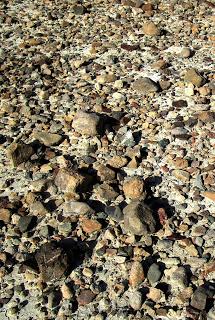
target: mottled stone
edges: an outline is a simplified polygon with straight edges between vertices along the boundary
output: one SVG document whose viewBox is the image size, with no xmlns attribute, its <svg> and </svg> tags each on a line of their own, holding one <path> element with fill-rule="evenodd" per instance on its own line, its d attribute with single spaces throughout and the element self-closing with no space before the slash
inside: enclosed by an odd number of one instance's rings
<svg viewBox="0 0 215 320">
<path fill-rule="evenodd" d="M 97 220 L 88 219 L 84 219 L 81 224 L 84 231 L 85 232 L 89 234 L 90 234 L 97 231 L 101 230 L 102 226 Z"/>
<path fill-rule="evenodd" d="M 136 261 L 132 264 L 129 276 L 129 283 L 132 287 L 136 287 L 142 283 L 145 278 L 144 271 L 141 263 L 137 261 Z"/>
<path fill-rule="evenodd" d="M 90 290 L 85 289 L 87 290 L 82 290 L 78 296 L 77 299 L 78 303 L 80 306 L 84 306 L 88 304 L 94 300 L 95 298 L 95 294 Z"/>
<path fill-rule="evenodd" d="M 40 142 L 46 146 L 50 146 L 59 144 L 61 142 L 62 138 L 62 136 L 58 134 L 46 132 L 45 131 L 41 132 L 37 131 L 38 132 L 34 132 L 34 136 L 35 140 L 39 140 Z"/>
<path fill-rule="evenodd" d="M 137 310 L 139 310 L 141 308 L 142 304 L 142 296 L 141 292 L 137 291 L 130 293 L 129 298 L 129 303 L 132 309 Z"/>
<path fill-rule="evenodd" d="M 92 214 L 94 211 L 87 203 L 75 201 L 69 201 L 64 204 L 64 216 L 82 215 Z"/>
<path fill-rule="evenodd" d="M 184 79 L 186 82 L 190 82 L 194 85 L 198 87 L 201 87 L 204 83 L 204 78 L 201 76 L 199 74 L 195 69 L 188 69 L 186 72 Z"/>
<path fill-rule="evenodd" d="M 146 195 L 146 194 L 144 190 L 144 180 L 139 177 L 133 177 L 126 180 L 124 181 L 123 186 L 123 191 L 126 197 L 126 198 L 135 199 L 145 199 Z"/>
<path fill-rule="evenodd" d="M 21 142 L 22 143 L 13 143 L 9 146 L 8 151 L 8 156 L 12 163 L 14 167 L 15 167 L 28 160 L 33 155 L 34 151 L 31 145 L 25 144 Z"/>
<path fill-rule="evenodd" d="M 144 78 L 140 78 L 134 81 L 133 85 L 133 89 L 139 93 L 141 93 L 147 95 L 151 93 L 157 92 L 159 89 L 159 85 L 155 82 L 149 78 L 145 77 Z"/>
<path fill-rule="evenodd" d="M 160 35 L 160 31 L 158 27 L 152 22 L 147 22 L 143 24 L 143 31 L 145 35 L 152 36 L 156 36 Z"/>
<path fill-rule="evenodd" d="M 9 209 L 1 208 L 0 211 L 0 220 L 4 222 L 4 223 L 8 223 L 9 222 L 11 217 L 11 213 Z"/>
<path fill-rule="evenodd" d="M 75 116 L 72 123 L 72 127 L 74 128 L 76 132 L 80 133 L 81 135 L 94 136 L 99 135 L 101 131 L 102 127 L 101 125 L 102 125 L 101 117 L 94 113 L 89 113 L 81 111 L 79 111 Z"/>
<path fill-rule="evenodd" d="M 59 190 L 63 192 L 70 192 L 72 193 L 77 191 L 77 188 L 81 186 L 84 181 L 84 177 L 80 174 L 75 171 L 71 171 L 66 169 L 60 169 L 57 174 L 55 178 L 55 183 Z"/>
<path fill-rule="evenodd" d="M 207 297 L 205 289 L 202 287 L 198 287 L 194 292 L 191 298 L 191 306 L 199 310 L 204 310 L 206 306 L 206 303 Z"/>
</svg>

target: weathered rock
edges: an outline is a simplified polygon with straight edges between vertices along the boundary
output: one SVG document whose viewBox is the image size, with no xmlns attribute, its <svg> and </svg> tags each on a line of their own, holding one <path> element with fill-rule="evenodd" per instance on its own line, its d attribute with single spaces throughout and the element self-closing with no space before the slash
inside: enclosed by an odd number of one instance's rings
<svg viewBox="0 0 215 320">
<path fill-rule="evenodd" d="M 106 165 L 102 164 L 98 164 L 100 165 L 96 165 L 93 167 L 97 170 L 97 174 L 101 181 L 105 182 L 109 181 L 114 180 L 116 175 L 114 170 L 113 170 L 109 168 Z"/>
<path fill-rule="evenodd" d="M 96 192 L 99 197 L 101 200 L 110 201 L 115 199 L 118 195 L 118 193 L 114 190 L 112 186 L 111 186 L 106 183 L 104 183 L 102 184 L 96 188 Z"/>
<path fill-rule="evenodd" d="M 83 215 L 92 214 L 94 211 L 87 203 L 75 201 L 69 201 L 64 204 L 64 216 L 81 215 Z"/>
<path fill-rule="evenodd" d="M 152 22 L 146 22 L 148 23 L 144 23 L 143 26 L 143 31 L 145 35 L 152 36 L 156 36 L 160 35 L 160 31 L 158 27 Z"/>
<path fill-rule="evenodd" d="M 31 145 L 25 144 L 21 142 L 22 143 L 13 143 L 9 146 L 8 151 L 8 156 L 10 160 L 11 160 L 14 167 L 15 167 L 28 160 L 33 155 L 34 151 Z"/>
<path fill-rule="evenodd" d="M 61 288 L 61 290 L 63 298 L 67 300 L 72 298 L 73 296 L 72 292 L 70 288 L 67 284 L 64 283 Z"/>
<path fill-rule="evenodd" d="M 147 95 L 151 93 L 157 92 L 159 89 L 159 85 L 155 82 L 149 78 L 145 77 L 141 78 L 140 78 L 134 81 L 133 85 L 133 89 L 139 93 L 141 93 Z"/>
<path fill-rule="evenodd" d="M 38 131 L 34 133 L 34 136 L 35 140 L 39 140 L 40 142 L 46 146 L 50 146 L 59 144 L 61 142 L 62 138 L 62 136 L 58 134 L 51 133 L 43 131 L 43 132 Z"/>
<path fill-rule="evenodd" d="M 189 48 L 184 48 L 179 52 L 179 56 L 182 58 L 189 58 L 191 56 L 192 52 Z"/>
<path fill-rule="evenodd" d="M 152 211 L 151 210 L 148 206 L 143 203 L 139 201 L 134 201 L 125 207 L 123 211 L 124 215 L 124 226 L 126 230 L 136 235 L 148 235 L 146 234 L 151 233 L 155 232 L 155 222 Z"/>
<path fill-rule="evenodd" d="M 81 224 L 84 232 L 88 233 L 89 234 L 90 234 L 97 231 L 101 230 L 102 226 L 97 220 L 89 219 L 83 219 L 82 223 Z"/>
<path fill-rule="evenodd" d="M 200 113 L 199 113 L 197 117 L 198 117 L 198 119 L 205 123 L 214 123 L 215 121 L 215 112 L 208 111 L 204 111 Z"/>
<path fill-rule="evenodd" d="M 70 171 L 66 169 L 60 169 L 57 174 L 55 178 L 55 183 L 58 188 L 61 192 L 70 192 L 72 193 L 77 192 L 78 187 L 79 187 L 83 184 L 84 180 L 84 177 L 80 174 L 75 171 Z"/>
<path fill-rule="evenodd" d="M 171 286 L 182 289 L 186 288 L 188 284 L 187 274 L 185 268 L 183 267 L 178 267 L 173 273 L 170 279 L 170 282 Z"/>
<path fill-rule="evenodd" d="M 118 207 L 120 206 L 110 206 L 105 208 L 105 212 L 114 220 L 118 222 L 122 220 L 123 218 L 123 214 L 120 208 Z"/>
<path fill-rule="evenodd" d="M 129 298 L 129 303 L 132 309 L 137 310 L 139 310 L 141 308 L 142 304 L 142 296 L 141 292 L 137 291 L 130 293 Z"/>
<path fill-rule="evenodd" d="M 30 229 L 31 226 L 34 219 L 34 217 L 29 215 L 21 217 L 20 218 L 18 223 L 18 227 L 21 232 L 24 232 Z"/>
<path fill-rule="evenodd" d="M 94 113 L 89 113 L 81 111 L 75 115 L 75 116 L 72 123 L 72 127 L 74 128 L 76 132 L 80 133 L 81 135 L 94 136 L 98 135 L 101 133 L 102 125 L 101 117 Z"/>
<path fill-rule="evenodd" d="M 66 271 L 68 266 L 68 262 L 66 254 L 63 252 L 61 248 L 57 248 L 55 244 L 51 243 L 44 243 L 40 248 L 35 255 L 36 260 L 39 268 L 40 274 L 42 281 L 46 282 L 59 280 L 62 276 L 63 277 Z"/>
<path fill-rule="evenodd" d="M 77 298 L 78 304 L 81 306 L 87 305 L 88 304 L 94 300 L 96 295 L 90 290 L 82 290 Z"/>
<path fill-rule="evenodd" d="M 182 181 L 183 182 L 188 182 L 190 179 L 190 174 L 186 171 L 178 169 L 176 169 L 172 171 L 173 177 L 174 175 L 177 179 Z"/>
<path fill-rule="evenodd" d="M 43 203 L 39 201 L 37 201 L 33 203 L 30 206 L 30 213 L 31 211 L 32 215 L 39 216 L 44 216 L 48 214 L 48 210 L 44 207 Z"/>
<path fill-rule="evenodd" d="M 162 291 L 159 289 L 151 287 L 149 290 L 149 293 L 147 294 L 147 298 L 150 299 L 155 302 L 159 302 L 163 296 L 164 295 Z"/>
<path fill-rule="evenodd" d="M 145 199 L 146 195 L 145 191 L 144 190 L 144 180 L 139 177 L 132 177 L 124 182 L 123 185 L 123 191 L 126 197 L 126 198 L 135 199 Z"/>
<path fill-rule="evenodd" d="M 185 75 L 184 79 L 186 82 L 190 82 L 194 85 L 198 87 L 201 87 L 204 83 L 204 78 L 199 75 L 199 73 L 197 73 L 195 69 L 188 69 Z"/>
<path fill-rule="evenodd" d="M 191 306 L 199 310 L 204 310 L 206 306 L 206 303 L 207 297 L 205 289 L 201 287 L 198 287 L 194 292 L 191 299 Z"/>
<path fill-rule="evenodd" d="M 9 209 L 1 208 L 0 211 L 0 221 L 3 221 L 5 223 L 9 223 L 11 216 L 11 211 Z"/>
<path fill-rule="evenodd" d="M 112 157 L 109 161 L 108 159 L 108 163 L 111 167 L 115 168 L 119 169 L 117 168 L 121 168 L 125 166 L 128 162 L 128 160 L 124 157 L 116 155 L 117 156 Z"/>
<path fill-rule="evenodd" d="M 129 283 L 132 287 L 136 287 L 142 283 L 145 278 L 144 271 L 141 263 L 137 261 L 136 261 L 132 264 L 129 276 Z"/>
<path fill-rule="evenodd" d="M 211 191 L 207 191 L 203 193 L 203 195 L 204 197 L 209 199 L 215 202 L 215 192 Z"/>
<path fill-rule="evenodd" d="M 160 280 L 162 274 L 160 270 L 159 265 L 155 263 L 153 263 L 149 268 L 148 272 L 147 273 L 147 277 L 148 281 L 152 284 Z"/>
</svg>

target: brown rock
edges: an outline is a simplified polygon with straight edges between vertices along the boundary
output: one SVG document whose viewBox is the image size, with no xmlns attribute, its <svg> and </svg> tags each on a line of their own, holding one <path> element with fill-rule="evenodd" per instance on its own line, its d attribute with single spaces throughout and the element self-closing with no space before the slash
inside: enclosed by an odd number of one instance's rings
<svg viewBox="0 0 215 320">
<path fill-rule="evenodd" d="M 47 131 L 41 132 L 38 131 L 34 133 L 34 138 L 39 141 L 46 146 L 50 146 L 55 145 L 60 143 L 62 139 L 62 137 L 61 135 L 47 132 L 45 132 Z"/>
<path fill-rule="evenodd" d="M 60 279 L 65 273 L 67 269 L 67 256 L 63 252 L 61 248 L 57 248 L 55 244 L 51 243 L 44 243 L 37 252 L 35 256 L 39 269 L 41 277 L 41 278 L 44 282 L 55 281 Z"/>
<path fill-rule="evenodd" d="M 30 211 L 33 215 L 38 216 L 44 216 L 48 214 L 48 211 L 47 210 L 42 203 L 43 202 L 37 201 L 36 201 L 30 205 Z"/>
<path fill-rule="evenodd" d="M 81 111 L 79 111 L 75 116 L 72 123 L 72 127 L 74 128 L 76 132 L 80 133 L 81 135 L 94 136 L 99 135 L 99 134 L 101 131 L 101 117 L 94 113 L 89 113 Z"/>
<path fill-rule="evenodd" d="M 109 168 L 106 165 L 102 164 L 98 164 L 100 165 L 96 165 L 93 167 L 97 170 L 97 174 L 101 181 L 105 182 L 109 181 L 114 180 L 116 175 L 114 170 L 113 170 Z"/>
<path fill-rule="evenodd" d="M 204 83 L 204 78 L 199 75 L 196 71 L 195 69 L 188 69 L 185 75 L 184 79 L 186 82 L 190 82 L 194 85 L 198 87 L 201 87 Z"/>
<path fill-rule="evenodd" d="M 215 112 L 205 111 L 202 112 L 198 114 L 198 119 L 205 123 L 211 123 L 215 122 Z"/>
<path fill-rule="evenodd" d="M 182 181 L 183 182 L 188 182 L 190 179 L 190 174 L 186 171 L 178 169 L 176 169 L 172 171 L 172 173 L 177 179 Z"/>
<path fill-rule="evenodd" d="M 55 183 L 59 190 L 63 192 L 70 192 L 72 193 L 77 191 L 77 188 L 81 186 L 82 185 L 84 181 L 84 177 L 78 173 L 74 171 L 70 171 L 66 169 L 60 169 L 57 174 L 55 178 Z"/>
<path fill-rule="evenodd" d="M 105 183 L 101 184 L 96 190 L 96 192 L 100 199 L 108 201 L 106 200 L 109 200 L 110 201 L 115 199 L 118 195 L 118 194 L 113 188 L 113 187 Z"/>
<path fill-rule="evenodd" d="M 125 166 L 128 162 L 128 160 L 124 157 L 116 155 L 117 156 L 112 157 L 108 162 L 109 165 L 114 168 L 121 168 Z"/>
<path fill-rule="evenodd" d="M 134 81 L 133 85 L 133 89 L 139 93 L 141 93 L 147 95 L 151 93 L 157 92 L 159 89 L 159 85 L 155 82 L 149 78 L 145 77 L 138 79 Z"/>
<path fill-rule="evenodd" d="M 29 145 L 25 144 L 21 142 L 22 143 L 13 143 L 9 146 L 8 151 L 8 156 L 11 160 L 14 167 L 15 167 L 28 160 L 34 152 L 33 148 Z"/>
<path fill-rule="evenodd" d="M 88 219 L 84 219 L 82 222 L 82 227 L 84 231 L 85 232 L 89 234 L 90 234 L 97 231 L 101 230 L 102 226 L 97 220 Z"/>
<path fill-rule="evenodd" d="M 11 215 L 11 213 L 9 209 L 1 208 L 0 211 L 0 220 L 4 222 L 5 223 L 9 223 Z"/>
<path fill-rule="evenodd" d="M 132 264 L 129 276 L 129 283 L 132 287 L 136 287 L 142 283 L 145 278 L 145 277 L 142 265 L 140 262 L 136 261 Z"/>
<path fill-rule="evenodd" d="M 63 298 L 67 300 L 72 298 L 73 295 L 71 290 L 68 285 L 67 285 L 64 283 L 61 288 L 61 290 Z"/>
<path fill-rule="evenodd" d="M 152 22 L 146 22 L 148 23 L 144 23 L 143 26 L 143 32 L 145 35 L 152 36 L 156 36 L 160 35 L 160 31 L 158 27 Z"/>
<path fill-rule="evenodd" d="M 144 199 L 146 195 L 144 191 L 144 180 L 139 177 L 133 177 L 128 180 L 126 180 L 123 184 L 123 191 L 126 197 L 126 198 L 135 199 Z"/>
<path fill-rule="evenodd" d="M 86 305 L 93 301 L 95 298 L 95 294 L 90 290 L 82 290 L 77 298 L 78 304 L 82 306 Z"/>
<path fill-rule="evenodd" d="M 211 191 L 207 191 L 203 193 L 203 196 L 215 202 L 215 192 Z"/>
<path fill-rule="evenodd" d="M 178 169 L 183 169 L 188 167 L 188 161 L 185 159 L 178 157 L 175 158 L 175 159 L 171 161 L 172 166 Z"/>
</svg>

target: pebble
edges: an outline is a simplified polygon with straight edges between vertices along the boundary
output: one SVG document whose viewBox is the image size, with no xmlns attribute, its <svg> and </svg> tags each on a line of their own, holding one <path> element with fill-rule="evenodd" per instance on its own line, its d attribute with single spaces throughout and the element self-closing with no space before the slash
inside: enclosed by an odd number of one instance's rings
<svg viewBox="0 0 215 320">
<path fill-rule="evenodd" d="M 209 191 L 205 191 L 207 192 L 203 192 L 203 196 L 206 198 L 215 202 L 215 192 Z"/>
<path fill-rule="evenodd" d="M 194 292 L 191 298 L 191 306 L 199 310 L 204 310 L 206 306 L 207 296 L 204 288 L 200 287 L 198 287 Z"/>
<path fill-rule="evenodd" d="M 140 78 L 134 81 L 133 86 L 133 88 L 136 92 L 141 93 L 146 95 L 159 91 L 159 85 L 151 79 L 146 77 L 142 78 Z"/>
<path fill-rule="evenodd" d="M 146 196 L 146 194 L 144 190 L 144 180 L 139 177 L 133 177 L 126 180 L 124 181 L 123 186 L 123 191 L 125 195 L 126 198 L 133 199 L 142 199 L 144 200 Z"/>
<path fill-rule="evenodd" d="M 141 292 L 137 291 L 130 293 L 129 296 L 129 303 L 132 309 L 137 310 L 139 310 L 141 308 L 142 304 L 142 296 Z"/>
<path fill-rule="evenodd" d="M 108 215 L 109 216 L 114 220 L 118 222 L 122 221 L 123 219 L 123 215 L 122 211 L 119 206 L 107 206 L 109 207 L 105 207 L 105 211 Z"/>
<path fill-rule="evenodd" d="M 152 36 L 156 36 L 160 35 L 160 31 L 158 27 L 152 22 L 146 22 L 148 23 L 144 23 L 143 26 L 143 32 L 145 35 Z"/>
<path fill-rule="evenodd" d="M 74 171 L 70 171 L 66 169 L 60 169 L 57 174 L 55 178 L 55 184 L 61 192 L 69 192 L 74 193 L 78 190 L 76 189 L 82 185 L 84 181 L 84 177 L 78 173 Z"/>
<path fill-rule="evenodd" d="M 78 111 L 73 119 L 72 126 L 76 132 L 80 133 L 81 135 L 92 136 L 96 136 L 100 134 L 101 133 L 102 125 L 101 116 L 98 115 L 94 113 L 89 113 L 82 111 Z"/>
<path fill-rule="evenodd" d="M 34 151 L 32 147 L 32 146 L 19 142 L 21 143 L 12 143 L 9 147 L 7 151 L 8 151 L 8 156 L 11 161 L 13 166 L 16 167 L 22 163 L 27 161 L 33 155 Z"/>
<path fill-rule="evenodd" d="M 56 145 L 60 143 L 62 139 L 62 136 L 58 134 L 46 132 L 40 132 L 38 131 L 34 133 L 34 139 L 39 141 L 46 146 L 51 146 Z"/>
<path fill-rule="evenodd" d="M 160 270 L 159 265 L 155 263 L 153 263 L 149 268 L 149 269 L 147 273 L 147 278 L 151 285 L 152 284 L 153 284 L 159 281 L 162 275 L 162 274 Z"/>
<path fill-rule="evenodd" d="M 0 220 L 4 222 L 4 223 L 8 223 L 10 222 L 11 214 L 10 210 L 8 209 L 0 208 Z"/>
<path fill-rule="evenodd" d="M 173 273 L 170 279 L 170 283 L 174 289 L 174 287 L 177 287 L 181 289 L 182 289 L 186 288 L 188 284 L 187 273 L 184 267 L 178 267 Z"/>
<path fill-rule="evenodd" d="M 90 290 L 88 289 L 86 289 L 81 291 L 77 298 L 77 301 L 80 306 L 84 306 L 90 303 L 94 300 L 96 295 Z"/>
<path fill-rule="evenodd" d="M 191 56 L 192 52 L 189 48 L 184 48 L 180 51 L 179 56 L 182 58 L 189 58 Z"/>
<path fill-rule="evenodd" d="M 61 288 L 62 295 L 64 299 L 69 300 L 73 297 L 72 291 L 71 291 L 70 287 L 66 284 L 64 283 Z"/>
<path fill-rule="evenodd" d="M 28 230 L 29 230 L 30 227 L 34 217 L 29 215 L 21 217 L 20 218 L 18 223 L 18 227 L 20 231 L 21 233 L 22 231 L 22 233 Z"/>
<path fill-rule="evenodd" d="M 69 201 L 64 204 L 63 209 L 64 216 L 70 216 L 68 217 L 75 215 L 85 215 L 92 214 L 94 211 L 87 203 L 75 201 Z"/>
<path fill-rule="evenodd" d="M 151 209 L 146 205 L 140 201 L 133 201 L 123 209 L 124 219 L 124 226 L 127 231 L 135 235 L 146 235 L 155 232 L 155 221 Z"/>
<path fill-rule="evenodd" d="M 136 287 L 138 286 L 144 281 L 145 277 L 143 268 L 141 263 L 137 261 L 135 261 L 134 263 L 133 261 L 131 268 L 129 276 L 129 283 L 132 287 Z"/>
<path fill-rule="evenodd" d="M 126 166 L 126 165 L 128 162 L 127 158 L 121 156 L 117 156 L 117 155 L 108 160 L 107 164 L 108 162 L 108 166 L 109 165 L 114 168 L 117 168 L 118 169 L 123 167 Z"/>
<path fill-rule="evenodd" d="M 97 231 L 101 230 L 102 227 L 100 223 L 96 220 L 88 219 L 84 219 L 82 222 L 82 227 L 84 231 L 85 232 L 89 234 L 90 234 Z"/>
<path fill-rule="evenodd" d="M 199 87 L 201 87 L 204 83 L 204 78 L 201 76 L 199 74 L 195 69 L 188 69 L 185 74 L 184 80 L 187 82 L 191 82 L 194 86 Z"/>
<path fill-rule="evenodd" d="M 186 171 L 178 169 L 176 169 L 172 171 L 172 175 L 178 179 L 179 180 L 183 182 L 189 182 L 190 178 L 190 174 Z"/>
</svg>

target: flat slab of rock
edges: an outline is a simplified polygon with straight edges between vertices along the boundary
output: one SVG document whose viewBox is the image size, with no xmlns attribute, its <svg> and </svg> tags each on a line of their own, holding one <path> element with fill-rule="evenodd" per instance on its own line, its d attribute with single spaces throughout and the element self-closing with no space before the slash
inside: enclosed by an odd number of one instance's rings
<svg viewBox="0 0 215 320">
<path fill-rule="evenodd" d="M 67 269 L 68 265 L 67 257 L 65 253 L 63 252 L 61 248 L 57 248 L 53 243 L 46 243 L 40 247 L 35 256 L 39 269 L 42 281 L 47 282 L 51 281 L 58 280 L 64 275 Z"/>
<path fill-rule="evenodd" d="M 159 89 L 159 85 L 155 82 L 149 78 L 145 77 L 138 79 L 133 83 L 133 89 L 139 93 L 141 93 L 147 95 L 151 93 L 157 92 Z"/>
<path fill-rule="evenodd" d="M 9 147 L 7 151 L 8 151 L 8 156 L 12 163 L 14 167 L 15 167 L 28 160 L 34 152 L 33 148 L 29 145 L 21 142 L 22 143 L 12 143 Z"/>
<path fill-rule="evenodd" d="M 39 141 L 46 146 L 51 146 L 56 145 L 60 143 L 62 139 L 62 136 L 58 134 L 46 132 L 44 131 L 42 132 L 38 131 L 34 133 L 34 138 Z"/>
<path fill-rule="evenodd" d="M 94 136 L 98 135 L 101 133 L 102 125 L 101 117 L 99 116 L 95 113 L 90 113 L 82 111 L 79 111 L 75 116 L 72 123 L 72 126 L 76 132 L 80 133 L 81 135 Z"/>
<path fill-rule="evenodd" d="M 155 222 L 152 211 L 151 210 L 147 205 L 140 201 L 134 201 L 125 207 L 123 211 L 124 215 L 124 226 L 127 231 L 135 235 L 146 235 L 155 232 Z"/>
</svg>

